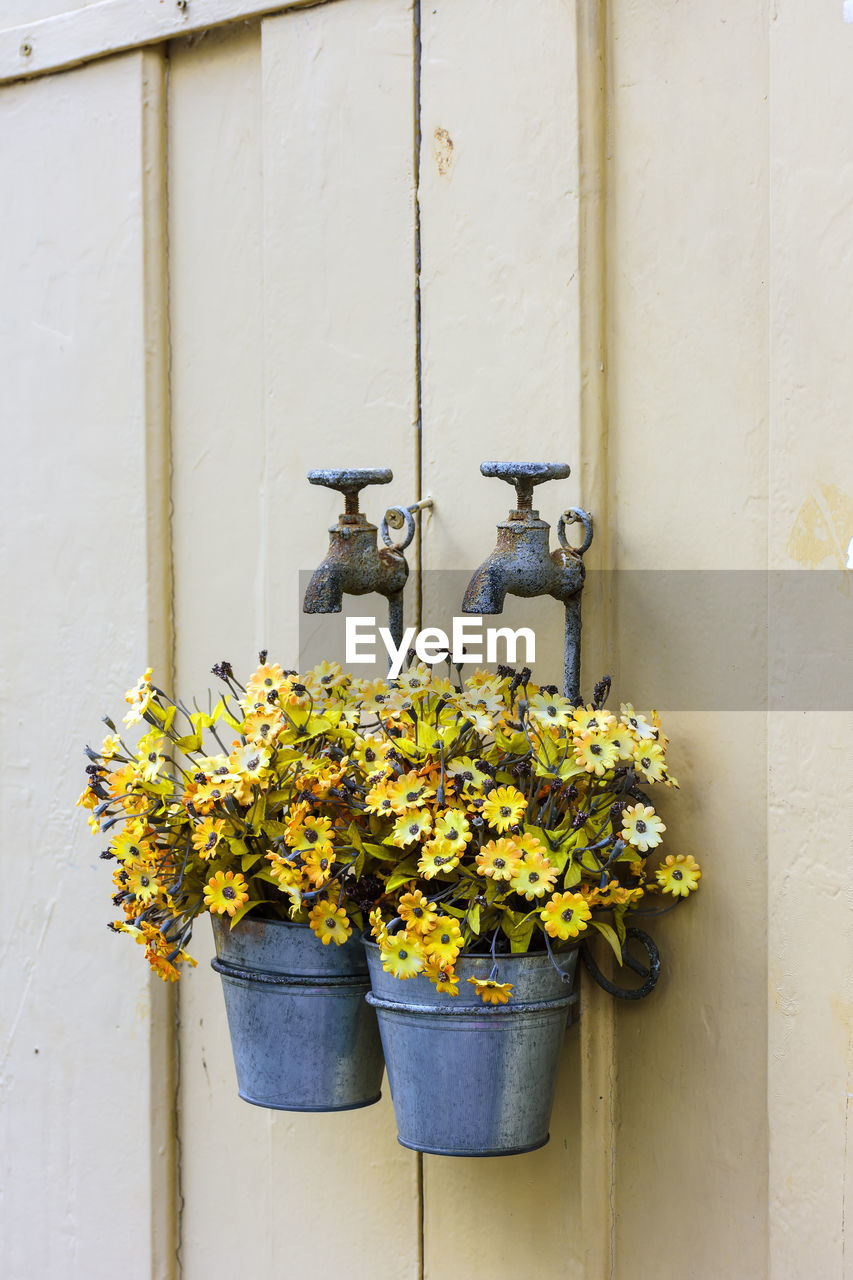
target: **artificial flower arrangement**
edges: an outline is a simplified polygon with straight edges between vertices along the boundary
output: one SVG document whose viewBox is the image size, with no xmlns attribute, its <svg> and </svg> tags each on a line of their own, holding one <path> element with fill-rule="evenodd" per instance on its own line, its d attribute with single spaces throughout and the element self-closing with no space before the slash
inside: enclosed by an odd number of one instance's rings
<svg viewBox="0 0 853 1280">
<path fill-rule="evenodd" d="M 143 944 L 150 964 L 167 981 L 178 978 L 195 918 L 204 911 L 229 915 L 233 928 L 250 912 L 307 923 L 324 944 L 340 944 L 369 925 L 386 971 L 404 980 L 423 972 L 441 993 L 458 994 L 455 964 L 460 954 L 491 955 L 490 977 L 469 979 L 485 1004 L 503 1004 L 512 999 L 512 983 L 500 981 L 500 957 L 574 944 L 592 929 L 604 935 L 620 961 L 629 917 L 649 895 L 661 891 L 679 902 L 697 888 L 702 871 L 689 853 L 658 858 L 665 828 L 646 791 L 651 785 L 678 786 L 665 761 L 668 742 L 655 712 L 648 719 L 622 703 L 619 718 L 604 708 L 610 681 L 600 682 L 589 704 L 574 706 L 550 687 L 532 684 L 529 671 L 477 671 L 463 683 L 414 665 L 394 680 L 366 683 L 325 662 L 303 676 L 268 663 L 262 652 L 259 668 L 242 687 L 227 662 L 213 668 L 227 689 L 207 713 L 191 710 L 152 685 L 150 669 L 128 694 L 127 727 L 143 722 L 149 727 L 135 746 L 128 745 L 113 724 L 100 752 L 88 748 L 88 783 L 78 803 L 89 809 L 92 829 L 111 835 L 103 857 L 116 860 L 114 901 L 125 917 L 110 926 Z"/>
<path fill-rule="evenodd" d="M 257 669 L 243 688 L 226 661 L 212 668 L 227 688 L 207 713 L 190 709 L 151 683 L 151 668 L 128 694 L 124 726 L 149 726 L 134 745 L 128 744 L 111 719 L 104 720 L 110 731 L 98 753 L 88 746 L 87 785 L 77 803 L 89 810 L 92 831 L 110 835 L 101 857 L 115 860 L 113 904 L 122 908 L 125 917 L 109 926 L 143 944 L 149 964 L 165 980 L 176 981 L 184 963 L 196 964 L 186 950 L 196 916 L 204 912 L 229 916 L 233 928 L 251 911 L 273 918 L 307 921 L 324 943 L 343 944 L 364 922 L 363 913 L 382 889 L 372 876 L 342 788 L 358 709 L 352 683 L 339 667 L 323 664 L 303 676 L 267 663 L 263 652 Z"/>
</svg>

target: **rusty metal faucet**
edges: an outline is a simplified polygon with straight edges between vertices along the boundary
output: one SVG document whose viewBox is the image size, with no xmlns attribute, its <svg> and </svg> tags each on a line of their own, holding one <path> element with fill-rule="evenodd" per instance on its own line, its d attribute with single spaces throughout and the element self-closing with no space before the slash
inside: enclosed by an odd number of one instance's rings
<svg viewBox="0 0 853 1280">
<path fill-rule="evenodd" d="M 533 507 L 533 486 L 547 481 L 569 477 L 571 467 L 564 463 L 515 463 L 490 461 L 482 463 L 480 470 L 484 476 L 500 478 L 516 487 L 516 508 L 510 511 L 507 520 L 497 526 L 498 536 L 496 548 L 473 576 L 465 593 L 462 608 L 465 613 L 485 615 L 502 613 L 507 594 L 528 598 L 547 594 L 563 602 L 565 609 L 564 673 L 564 695 L 577 705 L 580 695 L 581 595 L 585 579 L 583 557 L 591 542 L 593 534 L 592 516 L 577 507 L 564 511 L 558 522 L 559 549 L 550 550 L 550 527 Z M 581 522 L 584 528 L 584 541 L 578 549 L 569 545 L 565 532 L 566 523 Z"/>
<path fill-rule="evenodd" d="M 303 610 L 307 614 L 341 612 L 343 594 L 364 595 L 374 591 L 387 597 L 389 604 L 389 629 L 397 647 L 401 645 L 403 632 L 403 593 L 408 574 L 408 567 L 403 551 L 407 542 L 394 546 L 387 535 L 387 519 L 383 521 L 383 537 L 387 545 L 380 550 L 377 544 L 377 528 L 359 511 L 359 492 L 367 485 L 391 483 L 394 474 L 387 468 L 372 469 L 318 470 L 307 473 L 309 482 L 339 491 L 345 496 L 345 510 L 339 517 L 338 523 L 330 528 L 330 543 L 325 559 L 312 576 L 304 597 Z"/>
</svg>

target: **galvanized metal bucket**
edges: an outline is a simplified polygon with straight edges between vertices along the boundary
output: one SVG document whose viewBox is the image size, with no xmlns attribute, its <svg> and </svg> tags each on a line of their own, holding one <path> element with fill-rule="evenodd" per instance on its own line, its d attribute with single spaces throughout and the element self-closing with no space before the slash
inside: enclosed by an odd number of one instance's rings
<svg viewBox="0 0 853 1280">
<path fill-rule="evenodd" d="M 489 957 L 459 957 L 454 968 L 460 980 L 458 996 L 439 993 L 423 975 L 403 981 L 384 972 L 377 945 L 365 939 L 372 989 L 367 999 L 377 1012 L 400 1142 L 403 1146 L 433 1154 L 460 1156 L 510 1155 L 533 1150 L 547 1143 L 559 1058 L 565 1028 L 577 997 L 571 994 L 577 959 L 577 944 L 556 954 L 559 963 L 570 983 L 564 981 L 545 953 L 500 957 L 500 981 L 513 983 L 512 998 L 506 1005 L 484 1005 L 467 978 L 488 979 L 493 963 Z"/>
<path fill-rule="evenodd" d="M 367 1106 L 379 1100 L 384 1065 L 376 1016 L 364 999 L 370 985 L 361 938 L 352 936 L 343 946 L 324 945 L 306 925 L 247 917 L 232 932 L 228 916 L 211 916 L 217 955 L 211 964 L 221 977 L 240 1097 L 250 1103 L 271 1109 L 301 1111 L 335 1111 Z"/>
</svg>

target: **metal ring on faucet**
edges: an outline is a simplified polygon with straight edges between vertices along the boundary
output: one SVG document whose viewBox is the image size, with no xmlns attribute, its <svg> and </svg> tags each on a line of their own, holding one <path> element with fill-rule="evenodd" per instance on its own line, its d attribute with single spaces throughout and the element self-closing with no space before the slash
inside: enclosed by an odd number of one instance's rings
<svg viewBox="0 0 853 1280">
<path fill-rule="evenodd" d="M 411 511 L 404 507 L 391 507 L 386 512 L 380 526 L 380 532 L 386 547 L 396 551 L 403 551 L 412 541 L 415 535 L 416 529 L 415 519 Z M 392 513 L 398 517 L 399 521 L 398 527 L 407 526 L 401 542 L 393 542 L 389 532 L 388 518 Z"/>
<path fill-rule="evenodd" d="M 590 547 L 593 537 L 593 518 L 591 514 L 579 508 L 567 509 L 560 517 L 557 526 L 557 536 L 562 547 L 571 551 L 582 557 Z M 575 548 L 571 546 L 566 536 L 566 523 L 582 523 L 584 530 L 584 539 L 580 547 Z"/>
</svg>

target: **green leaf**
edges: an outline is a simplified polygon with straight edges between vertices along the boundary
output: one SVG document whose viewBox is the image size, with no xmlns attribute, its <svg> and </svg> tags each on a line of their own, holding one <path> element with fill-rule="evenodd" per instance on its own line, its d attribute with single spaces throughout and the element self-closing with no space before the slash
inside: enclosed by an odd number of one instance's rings
<svg viewBox="0 0 853 1280">
<path fill-rule="evenodd" d="M 348 836 L 350 841 L 354 848 L 360 852 L 364 853 L 364 847 L 359 830 L 355 822 L 351 822 L 348 829 Z"/>
<path fill-rule="evenodd" d="M 394 889 L 405 883 L 409 880 L 417 878 L 419 873 L 416 861 L 413 859 L 409 859 L 399 865 L 396 871 L 392 873 L 387 882 L 386 887 L 386 892 L 390 892 Z"/>
<path fill-rule="evenodd" d="M 230 928 L 233 929 L 242 919 L 245 915 L 255 907 L 261 905 L 262 899 L 249 899 L 240 909 L 236 911 L 231 920 Z"/>
<path fill-rule="evenodd" d="M 474 934 L 480 934 L 480 906 L 474 903 L 469 909 L 467 915 L 469 926 Z"/>
<path fill-rule="evenodd" d="M 230 838 L 228 842 L 232 854 L 236 859 L 237 857 L 244 858 L 249 852 L 248 847 L 245 840 L 237 838 Z"/>
<path fill-rule="evenodd" d="M 364 852 L 379 861 L 391 862 L 395 862 L 399 857 L 400 852 L 398 848 L 365 841 L 362 845 Z"/>
<path fill-rule="evenodd" d="M 577 862 L 572 862 L 566 869 L 563 878 L 563 885 L 564 889 L 570 889 L 575 887 L 582 880 L 582 872 L 581 867 Z"/>
<path fill-rule="evenodd" d="M 277 820 L 268 818 L 263 821 L 261 825 L 261 829 L 264 835 L 271 840 L 279 839 L 285 836 L 287 828 L 285 824 Z"/>
<path fill-rule="evenodd" d="M 609 925 L 601 921 L 593 920 L 591 923 L 608 942 L 621 966 L 623 962 L 621 945 L 614 929 Z"/>
<path fill-rule="evenodd" d="M 255 853 L 248 853 L 241 858 L 241 869 L 244 874 L 250 871 L 250 870 L 260 859 L 260 855 Z"/>
</svg>

